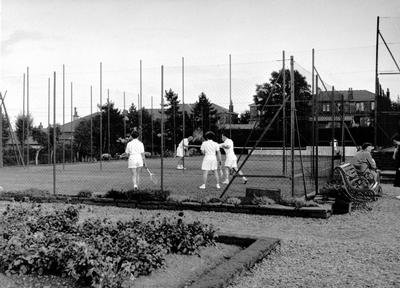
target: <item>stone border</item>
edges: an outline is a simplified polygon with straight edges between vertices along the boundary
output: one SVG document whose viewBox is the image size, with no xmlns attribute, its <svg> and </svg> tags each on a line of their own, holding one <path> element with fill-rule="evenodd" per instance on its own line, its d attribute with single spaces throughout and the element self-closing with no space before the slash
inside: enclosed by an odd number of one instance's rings
<svg viewBox="0 0 400 288">
<path fill-rule="evenodd" d="M 247 247 L 228 260 L 202 275 L 194 282 L 187 287 L 193 288 L 220 287 L 222 288 L 229 286 L 233 281 L 244 272 L 248 270 L 268 255 L 280 244 L 280 240 L 275 238 L 255 238 L 254 236 L 230 234 L 222 234 L 217 236 L 216 241 L 222 243 Z"/>
<path fill-rule="evenodd" d="M 280 205 L 277 204 L 273 206 L 269 205 L 262 206 L 250 205 L 237 205 L 221 203 L 174 202 L 145 201 L 139 202 L 131 200 L 117 200 L 106 198 L 86 198 L 74 196 L 61 195 L 57 195 L 50 198 L 44 197 L 36 197 L 31 200 L 38 202 L 59 203 L 82 204 L 102 206 L 112 206 L 128 208 L 133 208 L 154 210 L 158 209 L 165 210 L 182 210 L 205 211 L 221 212 L 240 213 L 262 215 L 277 215 L 295 217 L 318 218 L 328 219 L 332 214 L 332 206 L 312 207 L 305 207 L 299 208 Z M 13 197 L 0 197 L 0 201 L 14 201 Z"/>
</svg>

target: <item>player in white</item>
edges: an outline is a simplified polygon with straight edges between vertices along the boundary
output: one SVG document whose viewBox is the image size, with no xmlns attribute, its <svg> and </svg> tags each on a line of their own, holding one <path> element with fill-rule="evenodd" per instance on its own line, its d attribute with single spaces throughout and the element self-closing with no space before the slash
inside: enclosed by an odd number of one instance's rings
<svg viewBox="0 0 400 288">
<path fill-rule="evenodd" d="M 188 149 L 189 143 L 190 142 L 194 139 L 193 138 L 192 136 L 187 137 L 189 138 L 184 138 L 179 144 L 176 151 L 176 156 L 179 157 L 178 163 L 176 169 L 181 170 L 186 168 L 183 165 L 183 160 L 186 153 Z"/>
<path fill-rule="evenodd" d="M 232 140 L 222 133 L 222 135 L 221 135 L 223 143 L 220 144 L 220 147 L 224 149 L 226 157 L 224 167 L 225 165 L 225 171 L 226 177 L 224 181 L 221 183 L 225 184 L 229 184 L 229 179 L 230 171 L 232 170 L 237 171 L 238 167 L 237 166 L 237 158 L 234 152 L 234 144 Z M 242 176 L 243 182 L 245 185 L 247 182 L 247 178 L 243 175 L 242 171 L 238 171 L 238 175 Z"/>
<path fill-rule="evenodd" d="M 141 167 L 146 166 L 145 163 L 144 147 L 143 143 L 139 140 L 138 141 L 139 133 L 136 131 L 132 131 L 131 134 L 132 140 L 128 143 L 126 148 L 125 153 L 129 155 L 128 162 L 128 168 L 131 169 L 132 175 L 132 180 L 135 191 L 138 187 L 140 179 L 140 175 Z"/>
<path fill-rule="evenodd" d="M 214 141 L 215 135 L 213 132 L 209 131 L 205 133 L 205 137 L 206 141 L 203 142 L 200 149 L 205 156 L 204 156 L 201 169 L 203 170 L 203 184 L 198 188 L 202 189 L 206 189 L 207 178 L 208 176 L 208 171 L 214 171 L 215 176 L 217 181 L 216 188 L 220 189 L 218 170 L 218 163 L 220 166 L 222 162 L 221 159 L 221 154 L 219 144 Z"/>
</svg>

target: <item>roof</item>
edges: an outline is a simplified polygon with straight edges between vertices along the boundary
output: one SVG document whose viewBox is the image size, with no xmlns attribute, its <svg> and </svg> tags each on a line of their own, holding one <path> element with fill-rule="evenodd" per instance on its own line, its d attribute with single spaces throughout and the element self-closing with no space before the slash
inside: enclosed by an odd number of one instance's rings
<svg viewBox="0 0 400 288">
<path fill-rule="evenodd" d="M 98 116 L 97 115 L 101 112 L 96 112 L 89 115 L 82 117 L 80 117 L 76 119 L 71 122 L 65 123 L 65 124 L 60 126 L 60 130 L 61 134 L 66 133 L 72 133 L 81 122 L 84 121 L 88 120 L 92 117 Z M 72 126 L 72 130 L 71 131 L 71 126 Z M 72 122 L 72 125 L 71 124 Z"/>
<path fill-rule="evenodd" d="M 343 97 L 345 102 L 352 101 L 356 102 L 363 101 L 374 101 L 375 99 L 375 93 L 365 90 L 351 90 L 353 95 L 353 99 L 349 99 L 349 90 L 341 90 L 337 91 L 334 91 L 334 100 L 337 101 L 341 101 L 341 95 L 345 96 Z M 332 92 L 330 91 L 324 91 L 319 94 L 319 101 L 331 101 L 331 96 Z"/>
<path fill-rule="evenodd" d="M 181 112 L 183 106 L 183 110 L 189 114 L 190 115 L 191 115 L 195 104 L 178 104 L 178 111 Z M 161 108 L 155 108 L 151 109 L 144 108 L 151 114 L 153 111 L 153 117 L 156 119 L 160 119 L 161 117 Z M 217 114 L 222 114 L 229 113 L 229 109 L 227 109 L 219 105 L 212 103 L 212 107 L 217 111 Z M 236 114 L 238 114 L 239 113 L 233 112 L 231 113 Z M 166 108 L 165 110 L 164 108 L 164 114 L 165 112 Z"/>
</svg>

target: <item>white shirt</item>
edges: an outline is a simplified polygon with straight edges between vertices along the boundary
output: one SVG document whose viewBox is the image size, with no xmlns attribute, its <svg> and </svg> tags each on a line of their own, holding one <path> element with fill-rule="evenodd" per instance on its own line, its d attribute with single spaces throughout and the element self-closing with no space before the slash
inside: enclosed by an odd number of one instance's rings
<svg viewBox="0 0 400 288">
<path fill-rule="evenodd" d="M 144 146 L 142 142 L 137 139 L 134 139 L 128 143 L 126 148 L 125 153 L 129 154 L 129 156 L 134 155 L 139 155 L 143 153 L 144 153 Z"/>
<path fill-rule="evenodd" d="M 189 143 L 188 138 L 184 138 L 179 144 L 177 148 L 177 150 L 183 151 L 183 146 L 185 146 L 185 149 L 187 147 Z"/>
<path fill-rule="evenodd" d="M 232 140 L 228 138 L 220 145 L 224 150 L 226 155 L 226 158 L 232 159 L 236 159 L 236 156 L 234 152 L 234 145 Z"/>
<path fill-rule="evenodd" d="M 203 153 L 207 156 L 214 155 L 216 155 L 216 152 L 220 150 L 220 145 L 212 140 L 207 140 L 202 143 L 201 148 L 200 148 Z"/>
</svg>

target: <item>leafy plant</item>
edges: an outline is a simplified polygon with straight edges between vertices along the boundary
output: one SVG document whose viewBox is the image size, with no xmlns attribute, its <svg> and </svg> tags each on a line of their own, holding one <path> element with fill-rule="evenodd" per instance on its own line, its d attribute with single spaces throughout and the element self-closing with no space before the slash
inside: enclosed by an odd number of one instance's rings
<svg viewBox="0 0 400 288">
<path fill-rule="evenodd" d="M 33 204 L 29 206 L 15 205 L 8 205 L 0 219 L 0 270 L 4 272 L 24 274 L 28 273 L 45 274 L 53 274 L 72 277 L 80 283 L 94 287 L 121 287 L 126 279 L 148 274 L 164 265 L 166 253 L 194 254 L 202 246 L 213 244 L 215 231 L 212 227 L 198 222 L 184 223 L 182 211 L 176 217 L 162 218 L 158 215 L 146 223 L 135 219 L 125 222 L 120 221 L 115 223 L 107 219 L 91 219 L 79 222 L 79 209 L 74 206 L 69 206 L 63 210 L 56 210 L 50 213 L 45 213 L 41 205 Z"/>
<path fill-rule="evenodd" d="M 228 204 L 239 205 L 242 203 L 242 200 L 236 197 L 230 197 L 226 199 L 226 203 Z"/>
<path fill-rule="evenodd" d="M 85 198 L 89 198 L 93 197 L 93 192 L 89 190 L 82 190 L 78 192 L 77 196 L 80 197 Z"/>
</svg>

